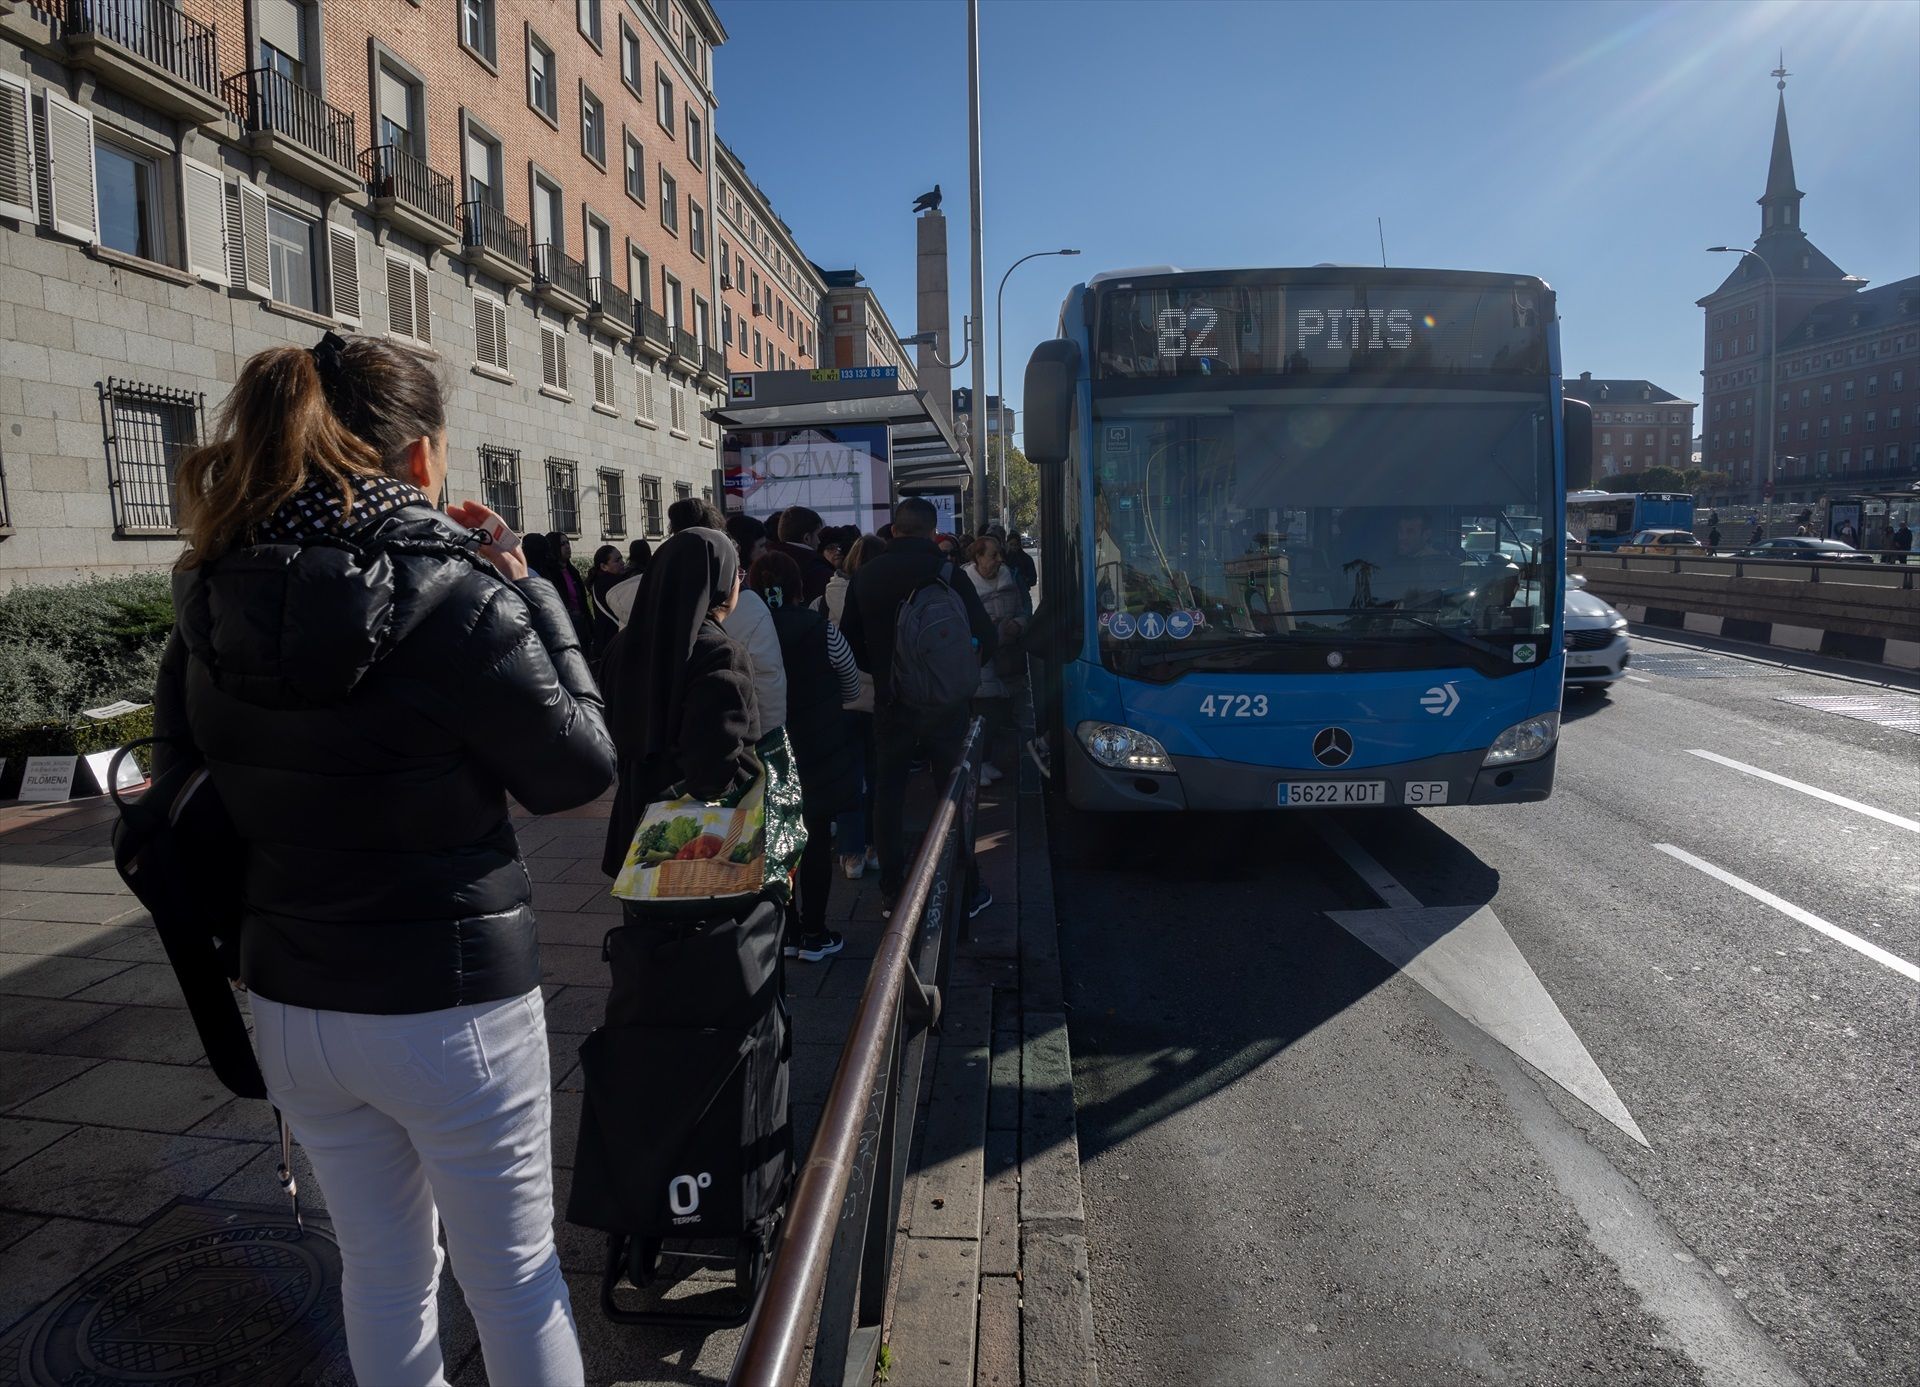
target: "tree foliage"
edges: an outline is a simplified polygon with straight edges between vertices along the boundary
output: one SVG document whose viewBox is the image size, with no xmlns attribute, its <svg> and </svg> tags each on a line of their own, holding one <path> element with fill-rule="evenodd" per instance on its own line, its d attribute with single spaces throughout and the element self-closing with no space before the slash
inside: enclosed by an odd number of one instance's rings
<svg viewBox="0 0 1920 1387">
<path fill-rule="evenodd" d="M 1031 533 L 1037 526 L 1039 490 L 1039 478 L 1037 468 L 1018 447 L 1009 446 L 1006 451 L 1009 498 L 1013 528 Z"/>
<path fill-rule="evenodd" d="M 1603 485 L 1606 490 L 1617 493 L 1650 492 L 1687 492 L 1696 494 L 1723 490 L 1731 484 L 1727 473 L 1696 468 L 1682 469 L 1657 465 L 1640 471 L 1623 473 L 1596 480 L 1595 485 Z"/>
</svg>

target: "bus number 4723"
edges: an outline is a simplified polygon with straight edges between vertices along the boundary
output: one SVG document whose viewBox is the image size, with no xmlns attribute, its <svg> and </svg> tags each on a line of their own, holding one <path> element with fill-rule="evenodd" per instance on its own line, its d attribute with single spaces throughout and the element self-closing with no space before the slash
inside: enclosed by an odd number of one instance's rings
<svg viewBox="0 0 1920 1387">
<path fill-rule="evenodd" d="M 1200 715 L 1221 718 L 1238 718 L 1263 717 L 1268 714 L 1268 699 L 1266 695 L 1208 695 L 1201 700 L 1198 710 Z"/>
</svg>

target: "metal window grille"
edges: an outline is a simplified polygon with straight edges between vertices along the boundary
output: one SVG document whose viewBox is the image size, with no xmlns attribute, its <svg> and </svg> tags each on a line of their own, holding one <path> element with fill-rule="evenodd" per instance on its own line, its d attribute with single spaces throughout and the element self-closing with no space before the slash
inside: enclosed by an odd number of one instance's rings
<svg viewBox="0 0 1920 1387">
<path fill-rule="evenodd" d="M 522 525 L 521 512 L 519 454 L 517 450 L 483 444 L 479 450 L 483 500 L 486 505 L 500 515 L 510 528 L 518 531 Z"/>
<path fill-rule="evenodd" d="M 693 491 L 691 484 L 680 482 L 676 482 L 673 487 L 676 501 L 690 499 Z"/>
<path fill-rule="evenodd" d="M 116 532 L 123 534 L 173 534 L 178 530 L 176 479 L 179 462 L 186 452 L 200 442 L 204 395 L 150 386 L 113 378 L 98 387 Z"/>
<path fill-rule="evenodd" d="M 578 511 L 577 466 L 572 460 L 549 457 L 546 461 L 547 488 L 551 527 L 570 536 L 576 536 L 580 533 Z"/>
<path fill-rule="evenodd" d="M 626 536 L 627 530 L 623 474 L 614 470 L 601 470 L 599 474 L 601 487 L 604 535 L 608 538 L 621 538 Z"/>
<path fill-rule="evenodd" d="M 661 482 L 658 478 L 642 477 L 641 482 L 641 495 L 644 523 L 648 536 L 659 536 L 663 531 Z"/>
</svg>

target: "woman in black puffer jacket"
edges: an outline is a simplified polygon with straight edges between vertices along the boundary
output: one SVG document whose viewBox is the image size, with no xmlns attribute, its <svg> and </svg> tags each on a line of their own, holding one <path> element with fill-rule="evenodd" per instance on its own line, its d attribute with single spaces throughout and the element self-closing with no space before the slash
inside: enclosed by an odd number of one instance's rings
<svg viewBox="0 0 1920 1387">
<path fill-rule="evenodd" d="M 276 348 L 249 360 L 225 405 L 217 439 L 182 462 L 177 483 L 189 547 L 174 576 L 177 621 L 156 695 L 156 723 L 169 755 L 200 756 L 245 842 L 242 966 L 268 1091 L 309 1155 L 340 1241 L 350 1358 L 360 1382 L 394 1384 L 444 1381 L 435 1314 L 441 1217 L 493 1382 L 580 1383 L 582 1364 L 553 1238 L 549 1075 L 530 884 L 509 818 L 508 796 L 538 814 L 572 807 L 599 795 L 613 775 L 613 747 L 573 626 L 548 583 L 528 575 L 517 541 L 485 506 L 432 507 L 447 474 L 444 411 L 438 382 L 415 358 L 384 343 L 328 337 L 316 349 Z"/>
</svg>

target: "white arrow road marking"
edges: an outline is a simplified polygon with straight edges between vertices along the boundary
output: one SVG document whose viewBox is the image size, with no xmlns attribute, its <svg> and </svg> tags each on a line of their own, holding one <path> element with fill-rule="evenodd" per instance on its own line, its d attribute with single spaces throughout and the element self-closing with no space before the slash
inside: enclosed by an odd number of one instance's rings
<svg viewBox="0 0 1920 1387">
<path fill-rule="evenodd" d="M 1920 982 L 1920 967 L 1733 874 L 1673 845 L 1661 843 L 1654 845 L 1656 849 L 1723 883 L 1916 982 Z"/>
<path fill-rule="evenodd" d="M 1769 782 L 1788 788 L 1912 832 L 1920 833 L 1920 821 L 1916 821 L 1706 750 L 1692 749 L 1688 754 Z"/>
<path fill-rule="evenodd" d="M 1376 910 L 1327 912 L 1328 916 L 1449 1007 L 1644 1147 L 1649 1142 L 1490 906 L 1424 907 L 1340 827 L 1324 822 L 1318 826 L 1325 840 L 1390 908 Z"/>
</svg>

